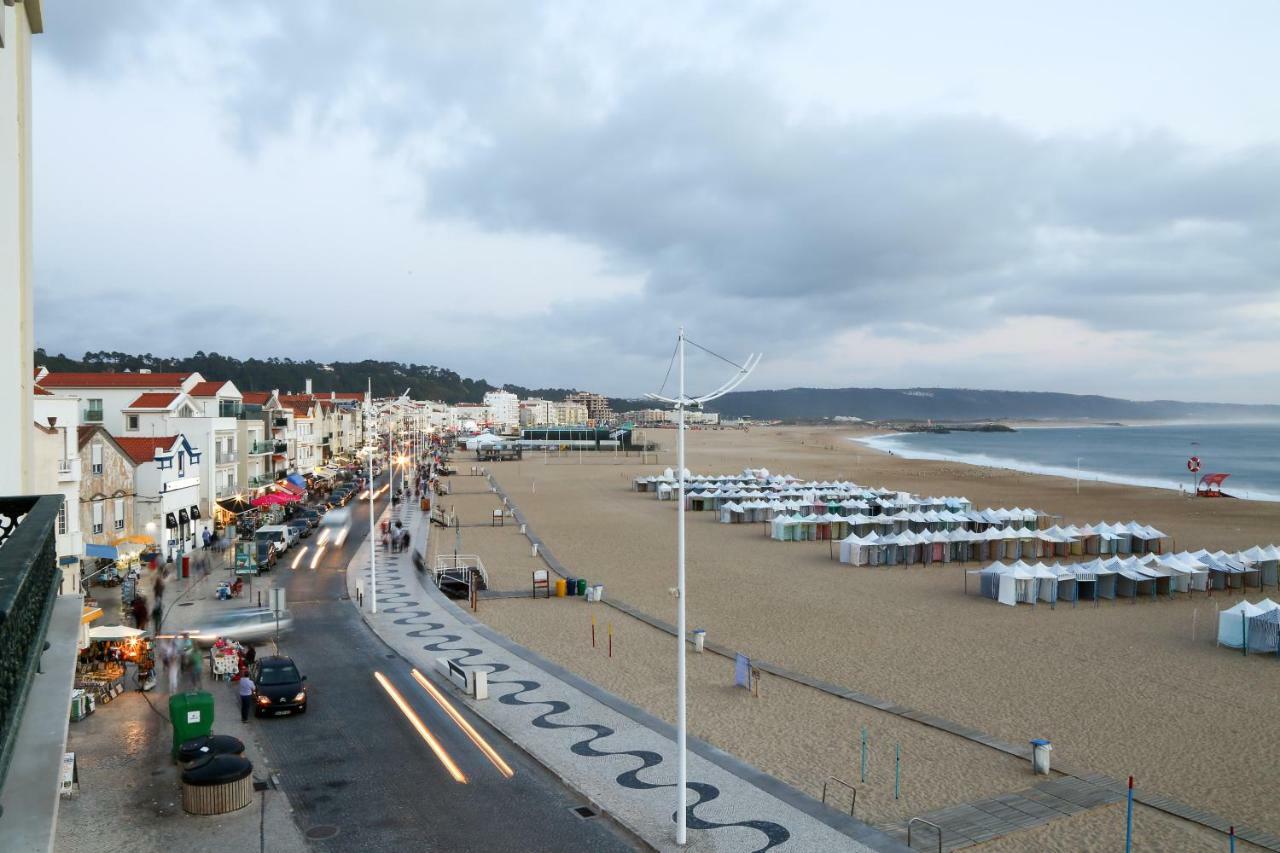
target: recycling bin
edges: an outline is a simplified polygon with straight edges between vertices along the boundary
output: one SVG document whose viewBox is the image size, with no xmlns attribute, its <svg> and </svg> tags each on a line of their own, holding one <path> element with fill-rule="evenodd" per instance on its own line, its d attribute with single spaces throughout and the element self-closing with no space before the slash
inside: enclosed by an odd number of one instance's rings
<svg viewBox="0 0 1280 853">
<path fill-rule="evenodd" d="M 214 720 L 214 703 L 212 694 L 202 691 L 190 691 L 172 695 L 169 700 L 169 712 L 173 730 L 172 755 L 176 761 L 181 746 L 185 741 L 210 735 Z"/>
<path fill-rule="evenodd" d="M 693 641 L 694 651 L 698 653 L 702 653 L 705 647 L 706 631 L 705 629 L 696 629 L 693 633 Z"/>
<path fill-rule="evenodd" d="M 1032 760 L 1034 773 L 1038 775 L 1049 775 L 1050 771 L 1050 754 L 1052 747 L 1049 740 L 1041 738 L 1031 740 L 1032 750 Z"/>
</svg>

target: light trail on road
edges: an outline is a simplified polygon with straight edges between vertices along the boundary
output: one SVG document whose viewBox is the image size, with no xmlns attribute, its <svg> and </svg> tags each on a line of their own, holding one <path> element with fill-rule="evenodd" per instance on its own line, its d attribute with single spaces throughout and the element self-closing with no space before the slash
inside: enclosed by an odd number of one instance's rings
<svg viewBox="0 0 1280 853">
<path fill-rule="evenodd" d="M 318 549 L 313 557 L 310 565 L 310 569 L 315 570 L 326 549 L 326 545 L 320 545 Z"/>
<path fill-rule="evenodd" d="M 466 784 L 467 780 L 461 770 L 427 728 L 420 718 L 412 709 L 396 689 L 380 671 L 375 671 L 374 676 L 416 730 L 427 743 L 440 761 L 457 783 Z"/>
<path fill-rule="evenodd" d="M 489 744 L 462 716 L 445 697 L 434 684 L 430 682 L 416 669 L 412 669 L 411 673 L 413 677 L 419 684 L 433 698 L 458 726 L 499 771 L 506 778 L 514 777 L 514 771 Z"/>
<path fill-rule="evenodd" d="M 310 546 L 304 546 L 295 557 L 291 565 L 291 569 L 296 570 L 307 552 Z"/>
</svg>

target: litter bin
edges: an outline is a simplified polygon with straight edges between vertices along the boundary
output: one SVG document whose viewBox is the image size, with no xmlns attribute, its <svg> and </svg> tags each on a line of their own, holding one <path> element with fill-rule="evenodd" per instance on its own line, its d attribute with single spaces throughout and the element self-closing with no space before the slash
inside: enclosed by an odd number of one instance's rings
<svg viewBox="0 0 1280 853">
<path fill-rule="evenodd" d="M 214 707 L 213 698 L 210 693 L 201 691 L 192 691 L 172 695 L 169 700 L 169 710 L 173 733 L 172 756 L 177 759 L 181 744 L 192 739 L 210 735 L 214 720 Z"/>
<path fill-rule="evenodd" d="M 579 578 L 577 580 L 576 591 L 576 595 L 584 597 L 586 596 L 587 583 L 586 579 Z"/>
<path fill-rule="evenodd" d="M 565 597 L 566 593 L 566 582 L 564 578 L 560 578 L 555 581 L 556 597 Z"/>
<path fill-rule="evenodd" d="M 181 576 L 184 578 L 189 578 L 190 574 L 190 557 L 187 555 L 183 555 L 181 562 Z"/>
<path fill-rule="evenodd" d="M 570 577 L 566 579 L 566 595 L 571 597 L 576 594 L 577 582 L 575 578 Z"/>
<path fill-rule="evenodd" d="M 693 639 L 694 651 L 699 653 L 703 652 L 705 645 L 706 632 L 705 629 L 696 629 L 693 633 Z"/>
<path fill-rule="evenodd" d="M 1032 757 L 1034 773 L 1038 775 L 1049 775 L 1050 771 L 1050 753 L 1052 749 L 1050 741 L 1046 739 L 1038 738 L 1030 741 L 1033 751 Z"/>
<path fill-rule="evenodd" d="M 209 735 L 185 741 L 180 745 L 178 753 L 178 761 L 185 763 L 193 762 L 206 756 L 229 754 L 240 755 L 244 753 L 244 743 L 237 738 L 226 735 Z"/>
</svg>

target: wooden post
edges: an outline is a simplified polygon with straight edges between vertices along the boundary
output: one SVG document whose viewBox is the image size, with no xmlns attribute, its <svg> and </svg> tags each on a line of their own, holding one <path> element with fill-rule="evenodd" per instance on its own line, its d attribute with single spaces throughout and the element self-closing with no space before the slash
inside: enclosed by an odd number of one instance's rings
<svg viewBox="0 0 1280 853">
<path fill-rule="evenodd" d="M 612 658 L 612 639 L 613 633 L 612 626 L 611 622 L 607 624 L 608 642 L 608 657 Z"/>
<path fill-rule="evenodd" d="M 591 617 L 591 635 L 592 647 L 595 648 L 596 646 L 596 620 L 594 614 Z"/>
</svg>

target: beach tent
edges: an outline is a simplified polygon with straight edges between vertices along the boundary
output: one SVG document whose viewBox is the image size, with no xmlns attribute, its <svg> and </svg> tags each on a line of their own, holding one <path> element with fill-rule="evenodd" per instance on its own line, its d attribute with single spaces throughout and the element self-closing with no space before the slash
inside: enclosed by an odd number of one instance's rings
<svg viewBox="0 0 1280 853">
<path fill-rule="evenodd" d="M 719 512 L 719 521 L 726 524 L 731 523 L 742 523 L 745 519 L 745 514 L 743 506 L 733 502 L 728 502 L 721 506 Z"/>
<path fill-rule="evenodd" d="M 1217 643 L 1232 648 L 1243 648 L 1245 644 L 1245 636 L 1247 620 L 1265 612 L 1260 608 L 1246 601 L 1242 601 L 1234 606 L 1219 613 Z"/>
<path fill-rule="evenodd" d="M 1037 585 L 1035 576 L 1022 561 L 1017 561 L 1008 567 L 1007 571 L 1001 574 L 998 597 L 998 602 L 1015 606 L 1018 602 L 1035 604 Z"/>
<path fill-rule="evenodd" d="M 1258 653 L 1280 653 L 1280 606 L 1268 598 L 1254 605 L 1262 612 L 1247 618 L 1245 625 L 1245 641 L 1248 651 Z"/>
</svg>

